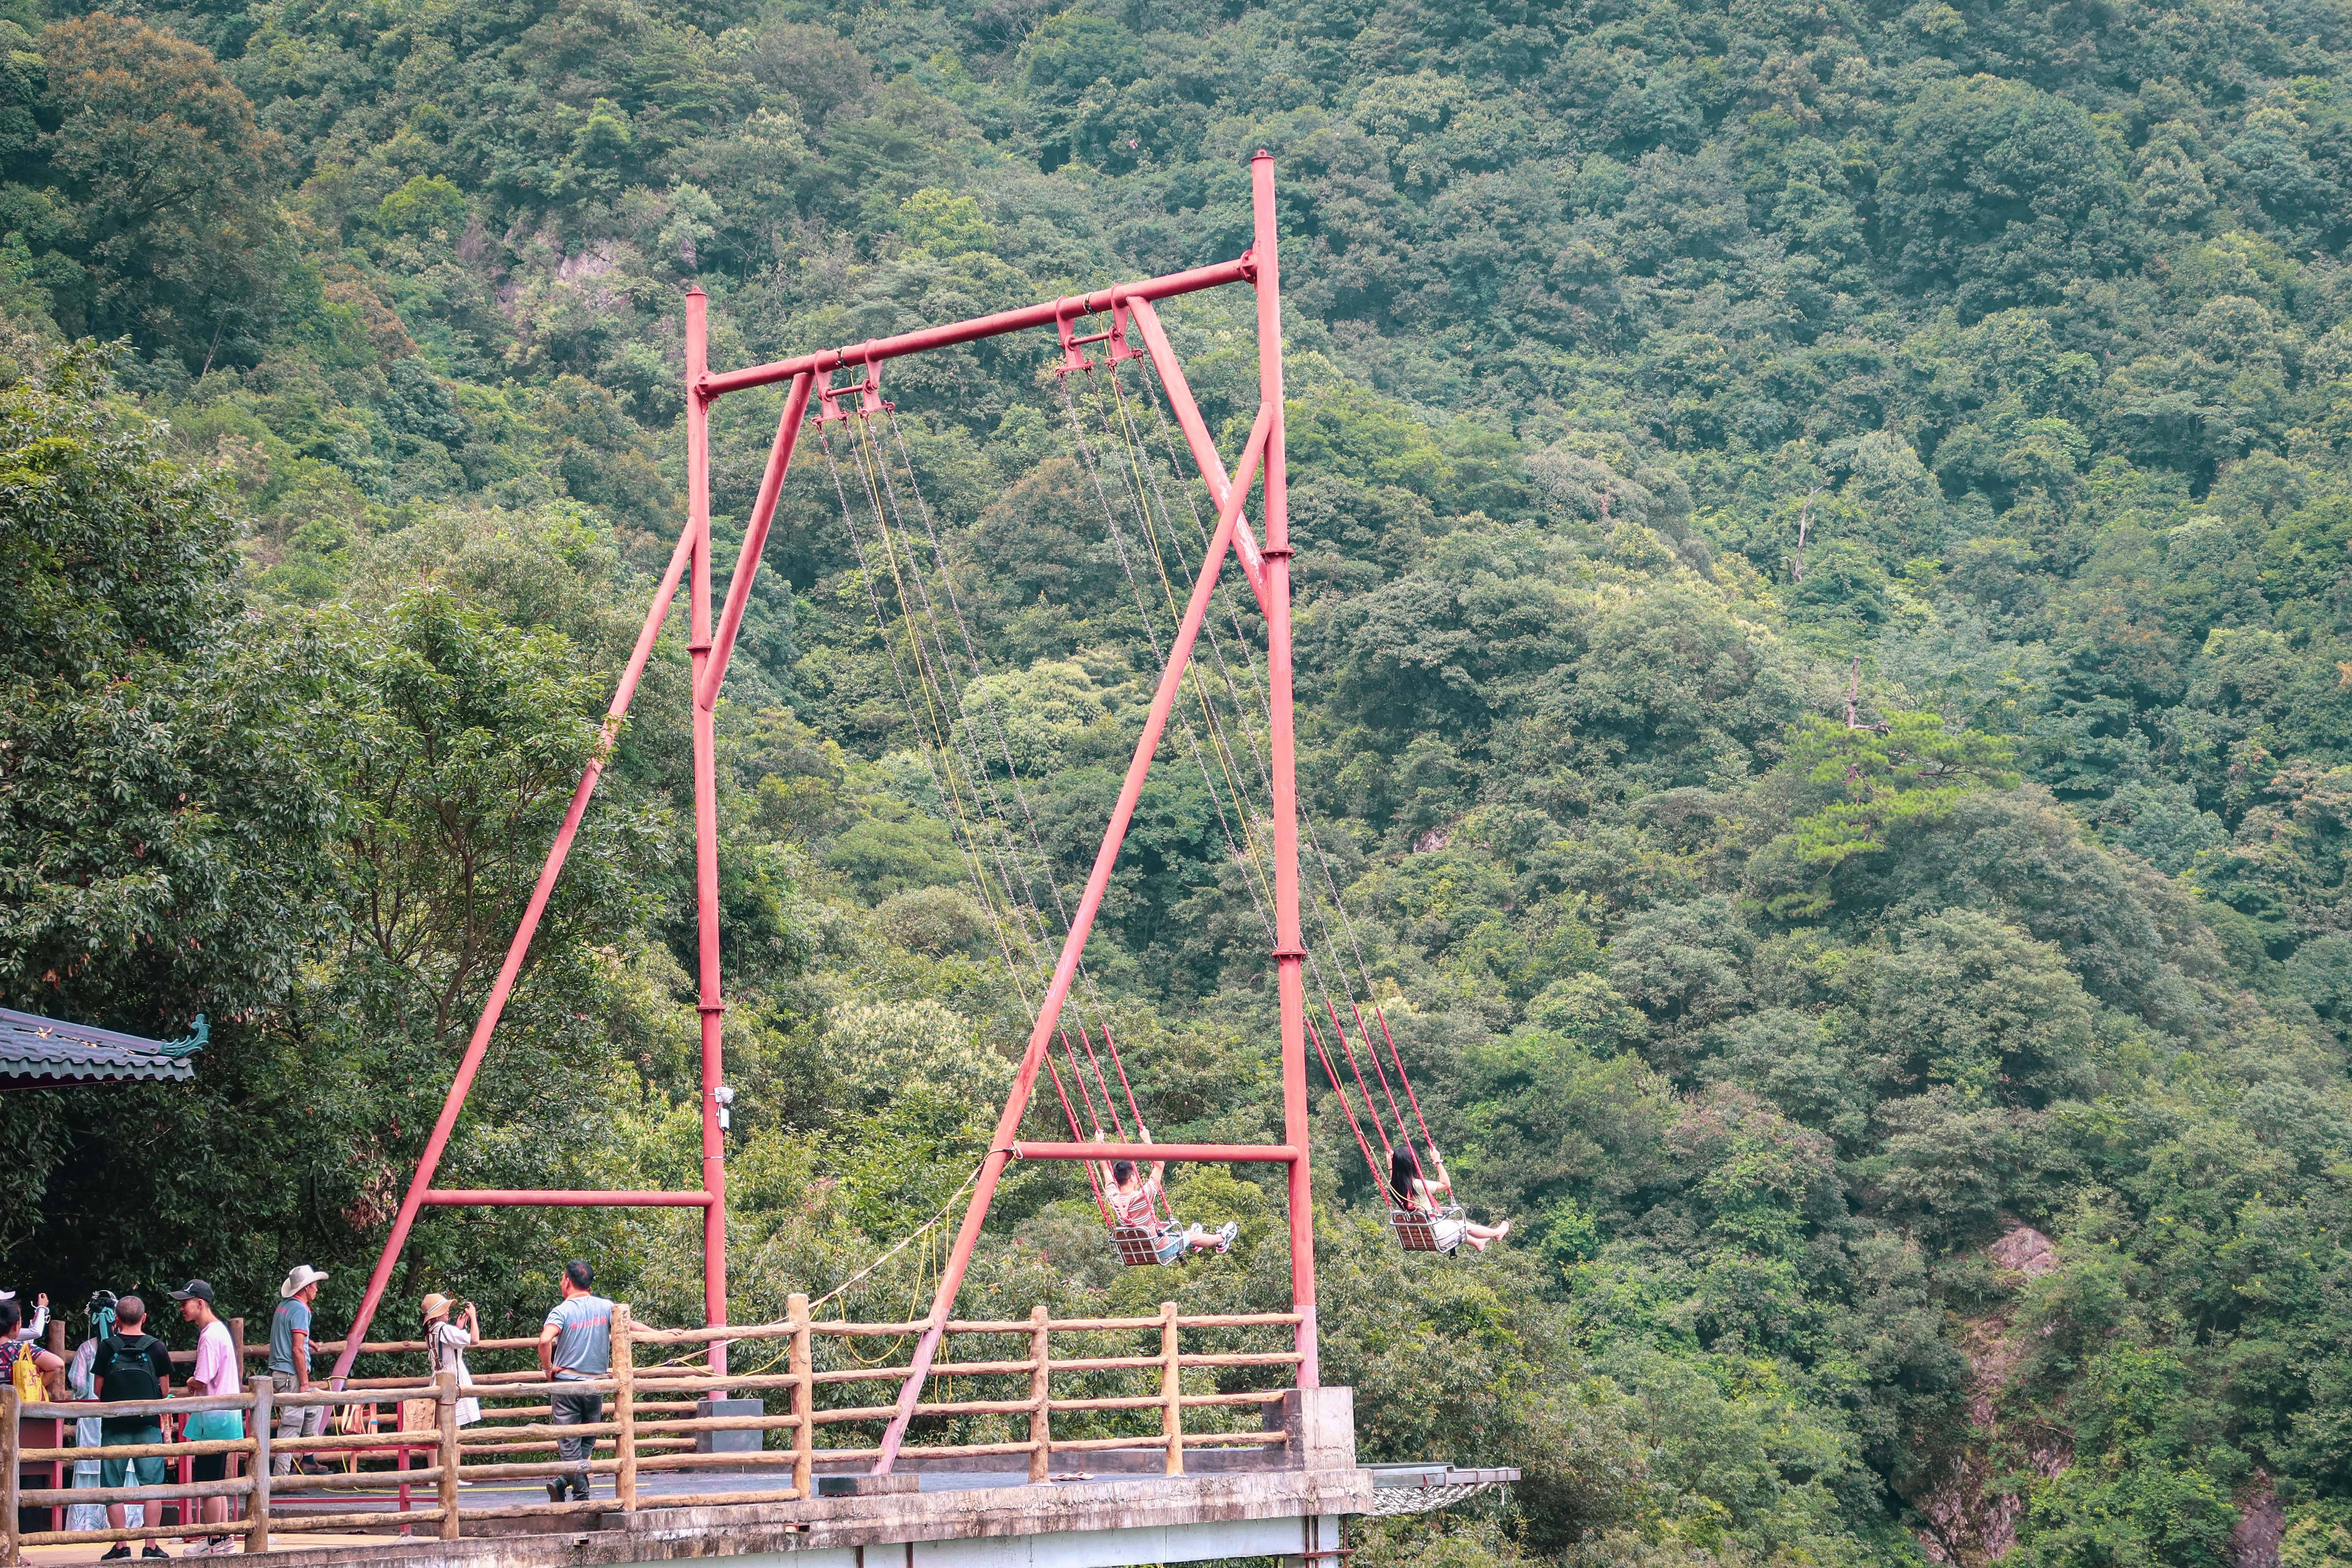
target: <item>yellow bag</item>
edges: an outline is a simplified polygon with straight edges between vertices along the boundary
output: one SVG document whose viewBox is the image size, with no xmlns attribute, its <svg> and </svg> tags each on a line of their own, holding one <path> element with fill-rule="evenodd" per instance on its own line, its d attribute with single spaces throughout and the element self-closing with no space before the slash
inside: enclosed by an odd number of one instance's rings
<svg viewBox="0 0 2352 1568">
<path fill-rule="evenodd" d="M 38 1402 L 46 1399 L 47 1392 L 35 1351 L 30 1345 L 18 1342 L 16 1354 L 10 1368 L 11 1381 L 20 1402 Z"/>
</svg>

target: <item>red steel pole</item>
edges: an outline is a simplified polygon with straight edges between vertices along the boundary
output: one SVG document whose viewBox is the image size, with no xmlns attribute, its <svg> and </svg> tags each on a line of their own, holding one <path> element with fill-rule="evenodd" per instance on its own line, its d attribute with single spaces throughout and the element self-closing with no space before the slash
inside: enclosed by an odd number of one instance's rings
<svg viewBox="0 0 2352 1568">
<path fill-rule="evenodd" d="M 1254 233 L 1262 421 L 1270 419 L 1265 439 L 1263 513 L 1265 535 L 1270 738 L 1275 854 L 1277 984 L 1280 1008 L 1285 1141 L 1303 1152 L 1289 1167 L 1288 1204 L 1294 1309 L 1301 1314 L 1297 1332 L 1299 1387 L 1319 1386 L 1312 1194 L 1307 1150 L 1309 1139 L 1297 796 L 1288 544 L 1284 430 L 1284 390 L 1276 217 L 1272 156 L 1261 150 L 1252 160 Z"/>
<path fill-rule="evenodd" d="M 1239 1144 L 1021 1142 L 1012 1146 L 1015 1157 L 1053 1161 L 1106 1161 L 1124 1158 L 1144 1163 L 1171 1160 L 1196 1163 L 1287 1163 L 1298 1158 L 1299 1149 L 1289 1145 Z"/>
<path fill-rule="evenodd" d="M 1251 280 L 1254 263 L 1246 257 L 1232 261 L 948 324 L 714 375 L 706 374 L 698 384 L 705 398 L 713 399 L 730 393 L 783 381 L 803 374 L 824 375 L 845 364 L 863 364 L 1055 323 L 1056 319 L 1102 313 L 1117 303 L 1161 299 Z"/>
<path fill-rule="evenodd" d="M 940 1283 L 873 1473 L 890 1474 L 905 1433 L 1019 1128 L 1047 1041 L 1052 1037 L 1163 730 L 1177 697 L 1190 652 L 1205 616 L 1231 540 L 1240 504 L 1269 442 L 1271 414 L 1262 407 L 1207 550 L 1092 869 L 1070 925 L 1059 958 Z"/>
<path fill-rule="evenodd" d="M 713 648 L 709 429 L 709 403 L 698 388 L 707 373 L 707 299 L 698 287 L 686 297 L 686 357 L 689 531 L 697 541 L 692 570 L 690 654 L 695 698 L 692 718 L 692 772 L 695 813 L 701 1074 L 702 1176 L 708 1202 L 704 1207 L 706 1326 L 723 1326 L 726 1321 L 725 1197 L 724 1150 L 716 1092 L 720 1084 L 723 1013 L 719 942 L 714 709 L 702 699 Z M 725 1373 L 726 1349 L 715 1341 L 709 1346 L 709 1364 L 713 1376 Z"/>
<path fill-rule="evenodd" d="M 1186 376 L 1150 300 L 1137 299 L 1130 303 L 1130 315 L 1138 326 L 1193 458 L 1210 489 L 1213 505 L 1222 506 L 1228 482 L 1222 461 L 1192 395 Z M 1265 604 L 1265 563 L 1262 553 L 1244 512 L 1236 523 L 1236 552 L 1262 611 Z"/>
<path fill-rule="evenodd" d="M 603 745 L 586 766 L 478 1022 L 359 1308 L 331 1375 L 338 1384 L 348 1373 L 422 1205 L 506 1004 L 611 749 L 658 637 L 692 551 L 691 527 L 683 531 L 653 600 L 604 721 Z"/>
<path fill-rule="evenodd" d="M 426 1206 L 583 1206 L 700 1207 L 713 1201 L 709 1194 L 698 1191 L 558 1190 L 472 1190 L 450 1189 L 428 1191 L 421 1200 Z"/>
</svg>

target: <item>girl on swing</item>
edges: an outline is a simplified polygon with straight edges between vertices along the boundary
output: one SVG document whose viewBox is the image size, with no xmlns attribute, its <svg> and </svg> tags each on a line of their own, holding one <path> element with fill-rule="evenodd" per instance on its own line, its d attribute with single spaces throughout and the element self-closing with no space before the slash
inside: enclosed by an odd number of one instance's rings
<svg viewBox="0 0 2352 1568">
<path fill-rule="evenodd" d="M 1180 1231 L 1172 1219 L 1163 1219 L 1155 1209 L 1162 1195 L 1165 1161 L 1154 1161 L 1148 1175 L 1141 1174 L 1134 1162 L 1122 1158 L 1108 1162 L 1102 1168 L 1108 1183 L 1106 1198 L 1115 1226 L 1139 1228 L 1150 1236 L 1160 1264 L 1171 1262 L 1190 1249 L 1229 1253 L 1238 1232 L 1237 1223 L 1229 1221 L 1213 1233 L 1196 1223 Z M 1138 1121 L 1138 1142 L 1150 1143 L 1149 1131 Z M 1097 1129 L 1095 1141 L 1103 1141 Z"/>
<path fill-rule="evenodd" d="M 1512 1226 L 1508 1219 L 1492 1227 L 1444 1215 L 1440 1194 L 1450 1200 L 1454 1192 L 1440 1152 L 1433 1142 L 1429 1151 L 1435 1179 L 1425 1177 L 1415 1151 L 1408 1141 L 1401 1139 L 1392 1148 L 1390 1184 L 1394 1205 L 1427 1217 L 1441 1250 L 1450 1252 L 1466 1240 L 1475 1251 L 1483 1252 L 1490 1243 L 1506 1237 Z"/>
</svg>

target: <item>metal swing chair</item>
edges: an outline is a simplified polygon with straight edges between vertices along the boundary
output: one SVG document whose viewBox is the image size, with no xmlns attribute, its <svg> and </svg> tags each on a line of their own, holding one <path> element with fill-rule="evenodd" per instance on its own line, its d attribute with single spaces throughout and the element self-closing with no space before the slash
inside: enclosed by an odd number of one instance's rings
<svg viewBox="0 0 2352 1568">
<path fill-rule="evenodd" d="M 1160 1200 L 1167 1205 L 1164 1221 L 1154 1205 L 1154 1225 L 1118 1224 L 1098 1182 L 1097 1163 L 1086 1162 L 1088 1182 L 1104 1219 L 1114 1255 L 1124 1267 L 1160 1267 L 1180 1263 L 1191 1250 L 1188 1227 L 1182 1226 L 1163 1191 Z M 1081 1068 L 1066 1030 L 1057 1036 L 1099 1142 L 1103 1131 L 1086 1068 Z M 1082 1023 L 1079 1031 L 1094 1081 L 1111 1117 L 1113 1128 L 1124 1140 L 1125 1131 L 1091 1038 Z M 1099 1026 L 1139 1133 L 1144 1122 L 1107 1021 Z M 1044 1059 L 1075 1139 L 1078 1134 L 1079 1121 L 1058 1068 L 1049 1052 Z"/>
<path fill-rule="evenodd" d="M 1423 1209 L 1410 1202 L 1410 1194 L 1397 1191 L 1371 1152 L 1346 1088 L 1310 1016 L 1307 1033 L 1366 1162 L 1376 1187 L 1389 1201 L 1389 1223 L 1402 1250 L 1455 1255 L 1466 1237 L 1467 1213 L 1458 1202 Z M 1345 1027 L 1331 1009 L 1330 1022 L 1384 1152 L 1393 1159 L 1394 1148 Z M 1423 1148 L 1435 1148 L 1400 1053 L 1375 1003 L 1375 1016 L 1422 1134 Z M 1356 1018 L 1395 1121 L 1399 1141 L 1411 1151 L 1410 1136 L 1379 1051 L 1359 1012 Z M 1415 1172 L 1420 1170 L 1419 1155 L 1411 1155 Z"/>
<path fill-rule="evenodd" d="M 1461 1205 L 1448 1205 L 1433 1212 L 1409 1206 L 1391 1206 L 1390 1223 L 1402 1250 L 1431 1252 L 1451 1257 L 1458 1250 L 1465 1235 L 1460 1226 L 1467 1222 L 1465 1213 Z"/>
</svg>

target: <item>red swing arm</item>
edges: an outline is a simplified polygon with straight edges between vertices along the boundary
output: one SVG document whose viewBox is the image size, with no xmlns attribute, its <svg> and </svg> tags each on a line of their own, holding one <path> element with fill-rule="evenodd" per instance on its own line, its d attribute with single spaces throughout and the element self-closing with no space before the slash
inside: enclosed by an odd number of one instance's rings
<svg viewBox="0 0 2352 1568">
<path fill-rule="evenodd" d="M 714 374 L 708 367 L 707 299 L 698 288 L 686 294 L 684 319 L 688 517 L 610 705 L 600 749 L 583 773 L 450 1085 L 331 1373 L 340 1387 L 387 1289 L 419 1211 L 427 1206 L 686 1206 L 704 1211 L 706 1326 L 727 1321 L 726 1178 L 720 1100 L 722 1055 L 714 711 L 801 428 L 814 395 L 846 366 L 872 384 L 881 361 L 1034 328 L 1056 326 L 1071 356 L 1069 322 L 1106 313 L 1136 325 L 1217 508 L 1217 523 L 1094 864 L 967 1207 L 875 1468 L 890 1472 L 1004 1168 L 1013 1157 L 1096 1161 L 1118 1155 L 1285 1164 L 1299 1386 L 1318 1386 L 1297 822 L 1278 259 L 1272 156 L 1262 151 L 1252 161 L 1254 237 L 1251 250 L 1233 261 L 754 367 Z M 1234 550 L 1267 626 L 1269 700 L 1284 1136 L 1281 1145 L 1020 1143 L 1016 1137 L 1228 550 Z M 689 589 L 701 1068 L 702 1183 L 697 1190 L 662 1191 L 435 1189 L 433 1180 L 682 579 Z M 1250 284 L 1256 297 L 1261 403 L 1242 459 L 1228 476 L 1151 302 L 1232 284 Z M 709 413 L 721 395 L 788 382 L 786 400 L 722 606 L 713 617 Z M 1264 542 L 1260 548 L 1243 513 L 1247 493 L 1262 477 Z M 709 1347 L 712 1372 L 724 1374 L 727 1352 L 722 1341 Z"/>
</svg>

